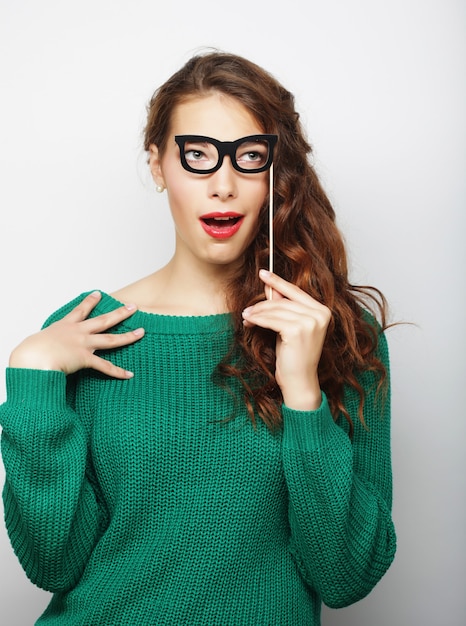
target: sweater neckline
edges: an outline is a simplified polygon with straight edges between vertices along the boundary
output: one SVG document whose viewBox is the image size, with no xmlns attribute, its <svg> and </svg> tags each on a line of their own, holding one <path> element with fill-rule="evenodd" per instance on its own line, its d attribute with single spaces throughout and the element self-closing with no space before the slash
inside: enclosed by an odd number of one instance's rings
<svg viewBox="0 0 466 626">
<path fill-rule="evenodd" d="M 120 324 L 122 328 L 133 330 L 139 327 L 143 327 L 146 332 L 154 332 L 164 334 L 210 334 L 225 331 L 231 331 L 233 325 L 231 313 L 223 313 L 207 315 L 195 316 L 168 315 L 148 312 L 137 310 L 132 316 Z M 101 295 L 101 299 L 96 308 L 96 313 L 106 313 L 111 311 L 124 304 L 107 293 L 100 291 Z"/>
</svg>

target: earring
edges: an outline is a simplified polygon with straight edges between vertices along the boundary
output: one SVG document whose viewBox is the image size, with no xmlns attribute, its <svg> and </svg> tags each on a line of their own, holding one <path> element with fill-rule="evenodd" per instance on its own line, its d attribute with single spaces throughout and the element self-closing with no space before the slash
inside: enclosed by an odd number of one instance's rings
<svg viewBox="0 0 466 626">
<path fill-rule="evenodd" d="M 163 192 L 165 188 L 163 185 L 161 185 L 157 184 L 156 187 L 156 192 L 159 193 L 163 193 Z"/>
</svg>

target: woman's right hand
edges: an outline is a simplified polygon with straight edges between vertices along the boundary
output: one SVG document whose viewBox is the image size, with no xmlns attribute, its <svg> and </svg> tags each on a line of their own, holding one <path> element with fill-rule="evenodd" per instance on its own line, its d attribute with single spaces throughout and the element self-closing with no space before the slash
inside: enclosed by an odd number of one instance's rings
<svg viewBox="0 0 466 626">
<path fill-rule="evenodd" d="M 66 374 L 70 374 L 85 368 L 91 368 L 112 377 L 122 379 L 132 378 L 133 374 L 96 355 L 94 351 L 116 348 L 134 343 L 144 335 L 143 328 L 121 334 L 104 333 L 132 315 L 138 308 L 134 305 L 127 305 L 93 318 L 87 318 L 102 297 L 98 291 L 88 295 L 66 316 L 37 333 L 28 337 L 14 349 L 10 357 L 9 366 L 13 368 L 23 368 L 45 370 L 59 370 Z"/>
</svg>

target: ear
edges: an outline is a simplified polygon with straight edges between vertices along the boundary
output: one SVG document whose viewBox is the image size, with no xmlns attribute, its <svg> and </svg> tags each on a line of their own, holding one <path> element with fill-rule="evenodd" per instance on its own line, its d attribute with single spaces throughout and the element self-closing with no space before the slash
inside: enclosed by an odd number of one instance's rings
<svg viewBox="0 0 466 626">
<path fill-rule="evenodd" d="M 152 176 L 156 184 L 161 186 L 166 187 L 162 171 L 161 162 L 161 158 L 158 147 L 154 144 L 151 144 L 149 150 L 149 164 Z"/>
</svg>

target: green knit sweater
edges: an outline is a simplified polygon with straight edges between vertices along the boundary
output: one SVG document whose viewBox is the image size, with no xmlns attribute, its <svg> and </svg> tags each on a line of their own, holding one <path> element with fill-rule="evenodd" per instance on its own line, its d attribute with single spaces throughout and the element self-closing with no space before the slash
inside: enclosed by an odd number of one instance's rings
<svg viewBox="0 0 466 626">
<path fill-rule="evenodd" d="M 324 394 L 320 409 L 303 413 L 283 406 L 284 428 L 273 435 L 260 420 L 254 428 L 242 404 L 234 401 L 240 390 L 233 385 L 233 394 L 213 382 L 212 373 L 232 342 L 231 316 L 173 317 L 138 312 L 114 330 L 120 332 L 143 326 L 147 334 L 138 342 L 107 355 L 113 362 L 136 373 L 131 380 L 111 379 L 91 370 L 68 377 L 58 371 L 7 369 L 7 400 L 0 408 L 3 459 L 6 471 L 4 491 L 5 518 L 12 545 L 29 578 L 38 586 L 54 592 L 49 606 L 36 623 L 45 626 L 314 626 L 320 623 L 321 602 L 338 608 L 363 598 L 381 578 L 394 558 L 395 537 L 391 516 L 391 484 L 389 400 L 376 399 L 372 373 L 359 376 L 368 394 L 365 410 L 366 430 L 357 419 L 358 397 L 351 389 L 346 391 L 346 405 L 356 427 L 350 442 L 343 417 L 334 423 Z M 105 294 L 92 315 L 108 312 L 119 304 Z M 378 353 L 388 366 L 387 342 L 381 334 Z M 54 314 L 48 323 L 61 318 L 79 299 Z"/>
</svg>

